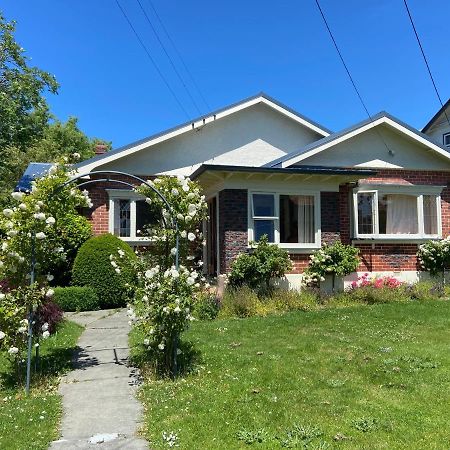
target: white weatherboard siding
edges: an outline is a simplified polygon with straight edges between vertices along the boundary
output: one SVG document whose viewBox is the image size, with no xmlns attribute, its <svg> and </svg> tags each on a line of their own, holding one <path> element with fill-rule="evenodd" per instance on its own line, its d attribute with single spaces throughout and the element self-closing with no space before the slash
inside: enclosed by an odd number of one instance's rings
<svg viewBox="0 0 450 450">
<path fill-rule="evenodd" d="M 133 154 L 101 166 L 101 170 L 116 170 L 145 175 L 164 173 L 178 173 L 189 175 L 203 162 L 215 164 L 232 165 L 260 166 L 274 159 L 293 151 L 322 137 L 318 133 L 279 113 L 272 108 L 264 104 L 257 104 L 249 108 L 207 124 L 203 127 L 154 145 Z"/>
<path fill-rule="evenodd" d="M 450 170 L 450 160 L 445 158 L 409 137 L 386 125 L 370 129 L 349 139 L 302 160 L 296 165 L 315 165 L 330 166 L 388 168 L 395 167 L 416 170 Z M 389 149 L 393 151 L 393 155 L 389 153 Z M 382 141 L 387 144 L 388 150 Z"/>
<path fill-rule="evenodd" d="M 443 135 L 447 133 L 450 133 L 450 126 L 444 116 L 444 118 L 438 123 L 437 123 L 430 128 L 426 133 L 433 141 L 440 145 L 443 145 Z"/>
</svg>

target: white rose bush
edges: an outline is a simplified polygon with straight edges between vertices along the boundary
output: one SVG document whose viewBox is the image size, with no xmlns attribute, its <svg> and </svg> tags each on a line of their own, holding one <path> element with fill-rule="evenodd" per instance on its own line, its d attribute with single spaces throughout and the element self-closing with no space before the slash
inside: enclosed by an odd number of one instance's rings
<svg viewBox="0 0 450 450">
<path fill-rule="evenodd" d="M 441 240 L 432 240 L 420 245 L 417 254 L 420 267 L 429 272 L 433 276 L 442 276 L 442 279 L 445 283 L 445 272 L 450 266 L 450 235 L 446 238 Z"/>
<path fill-rule="evenodd" d="M 71 178 L 66 159 L 54 165 L 46 175 L 32 182 L 31 192 L 13 192 L 12 197 L 15 205 L 0 212 L 0 351 L 6 353 L 17 363 L 23 359 L 28 336 L 30 313 L 35 312 L 53 297 L 53 291 L 47 284 L 55 277 L 45 269 L 66 259 L 66 249 L 62 246 L 58 226 L 59 220 L 64 221 L 68 214 L 77 214 L 77 208 L 90 206 L 89 196 L 72 186 L 60 187 Z M 38 337 L 46 338 L 49 334 L 49 325 L 34 318 L 32 325 Z M 31 269 L 33 263 L 35 267 L 35 279 L 31 279 Z M 40 323 L 40 330 L 36 329 L 36 323 Z"/>
<path fill-rule="evenodd" d="M 205 287 L 206 281 L 202 274 L 202 263 L 198 258 L 204 244 L 203 236 L 199 229 L 203 220 L 207 219 L 207 204 L 198 184 L 185 177 L 164 176 L 149 182 L 165 197 L 178 223 L 179 243 L 179 266 L 176 268 L 176 234 L 168 207 L 162 199 L 149 187 L 145 185 L 140 186 L 135 190 L 144 196 L 154 211 L 161 211 L 167 227 L 162 220 L 146 230 L 142 230 L 141 235 L 150 239 L 152 243 L 148 252 L 141 253 L 136 267 L 138 286 L 135 290 L 133 303 L 129 305 L 128 312 L 132 324 L 140 329 L 144 336 L 142 344 L 148 349 L 160 374 L 177 376 L 177 357 L 180 353 L 179 338 L 180 334 L 185 331 L 193 320 L 192 311 L 195 300 Z M 120 270 L 121 262 L 124 256 L 118 253 L 111 256 L 111 264 Z"/>
</svg>

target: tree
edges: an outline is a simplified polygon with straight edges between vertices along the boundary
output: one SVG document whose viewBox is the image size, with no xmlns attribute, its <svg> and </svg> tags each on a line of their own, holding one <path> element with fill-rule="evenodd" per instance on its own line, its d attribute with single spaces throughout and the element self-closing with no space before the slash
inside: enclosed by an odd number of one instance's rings
<svg viewBox="0 0 450 450">
<path fill-rule="evenodd" d="M 14 36 L 16 21 L 8 22 L 0 11 L 0 149 L 13 145 L 24 149 L 43 134 L 50 116 L 48 105 L 43 96 L 45 92 L 57 93 L 58 84 L 54 76 L 36 67 L 29 67 L 29 59 L 26 55 L 24 50 L 15 40 Z"/>
</svg>

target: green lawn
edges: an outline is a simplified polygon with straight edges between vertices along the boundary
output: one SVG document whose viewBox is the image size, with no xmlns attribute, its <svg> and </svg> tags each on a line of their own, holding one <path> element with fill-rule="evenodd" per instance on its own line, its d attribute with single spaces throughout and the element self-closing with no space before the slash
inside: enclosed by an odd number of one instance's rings
<svg viewBox="0 0 450 450">
<path fill-rule="evenodd" d="M 140 392 L 146 408 L 144 433 L 154 448 L 169 448 L 168 441 L 163 439 L 163 432 L 177 434 L 176 442 L 181 449 L 292 448 L 325 449 L 450 449 L 450 301 L 435 301 L 426 303 L 389 304 L 308 312 L 299 312 L 263 318 L 234 319 L 195 323 L 186 336 L 201 350 L 202 360 L 194 372 L 177 381 L 146 381 Z"/>
<path fill-rule="evenodd" d="M 59 377 L 71 367 L 71 357 L 82 328 L 74 323 L 65 321 L 59 327 L 56 333 L 41 343 L 41 358 L 42 376 L 34 378 L 30 397 L 25 397 L 23 388 L 16 388 L 10 385 L 9 370 L 9 363 L 4 359 L 0 359 L 0 373 L 1 377 L 0 396 L 0 449 L 15 450 L 47 449 L 50 442 L 58 437 L 58 429 L 61 413 L 61 401 L 57 391 Z"/>
</svg>

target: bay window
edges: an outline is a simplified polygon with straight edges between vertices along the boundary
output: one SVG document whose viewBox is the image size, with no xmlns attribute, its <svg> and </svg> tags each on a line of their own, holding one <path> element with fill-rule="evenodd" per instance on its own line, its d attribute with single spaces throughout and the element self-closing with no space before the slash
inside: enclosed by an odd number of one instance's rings
<svg viewBox="0 0 450 450">
<path fill-rule="evenodd" d="M 306 194 L 268 193 L 256 192 L 250 194 L 249 241 L 258 241 L 263 235 L 267 235 L 269 242 L 276 243 L 283 247 L 290 248 L 312 248 L 320 246 L 320 210 L 318 193 Z"/>
<path fill-rule="evenodd" d="M 377 238 L 384 239 L 403 238 L 407 239 L 422 238 L 439 238 L 441 234 L 440 201 L 440 192 L 443 187 L 433 186 L 383 186 L 376 189 L 358 188 L 353 192 L 354 210 L 355 238 Z"/>
</svg>

